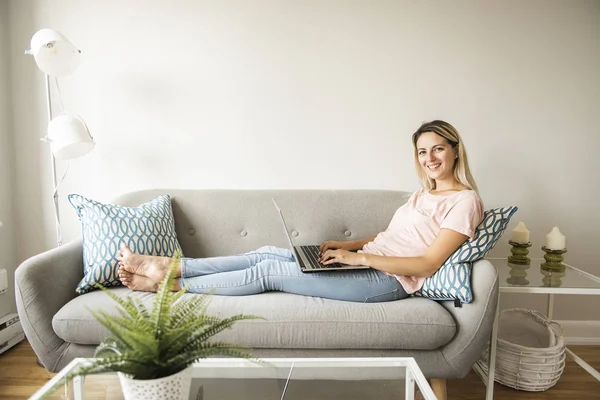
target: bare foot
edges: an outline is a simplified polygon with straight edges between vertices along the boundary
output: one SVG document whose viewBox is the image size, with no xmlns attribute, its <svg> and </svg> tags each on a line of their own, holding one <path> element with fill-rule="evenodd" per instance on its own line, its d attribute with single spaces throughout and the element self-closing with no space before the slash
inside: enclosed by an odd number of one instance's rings
<svg viewBox="0 0 600 400">
<path fill-rule="evenodd" d="M 156 283 L 161 282 L 165 275 L 172 261 L 172 259 L 168 257 L 150 256 L 137 254 L 133 252 L 123 243 L 117 258 L 122 265 L 122 269 L 134 275 L 146 276 Z M 181 273 L 180 267 L 176 268 L 174 277 L 179 277 Z"/>
<path fill-rule="evenodd" d="M 158 288 L 158 284 L 151 279 L 145 276 L 133 274 L 125 270 L 121 264 L 119 268 L 119 278 L 123 284 L 130 289 L 136 291 L 152 292 L 156 292 Z"/>
</svg>

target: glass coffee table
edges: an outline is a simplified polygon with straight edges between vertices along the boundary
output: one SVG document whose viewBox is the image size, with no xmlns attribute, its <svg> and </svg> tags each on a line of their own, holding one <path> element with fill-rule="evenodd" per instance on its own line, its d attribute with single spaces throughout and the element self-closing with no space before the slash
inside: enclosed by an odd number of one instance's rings
<svg viewBox="0 0 600 400">
<path fill-rule="evenodd" d="M 414 400 L 417 387 L 425 400 L 436 400 L 433 391 L 413 358 L 301 358 L 295 359 L 281 358 L 261 359 L 265 362 L 261 364 L 242 359 L 214 358 L 201 360 L 193 365 L 193 375 L 192 388 L 189 396 L 189 400 L 230 400 L 259 399 L 264 400 L 335 399 L 354 400 L 381 399 Z M 74 360 L 62 370 L 30 398 L 89 400 L 94 399 L 124 399 L 117 373 L 94 374 L 76 378 L 54 390 L 50 389 L 63 377 L 87 360 L 79 358 Z"/>
<path fill-rule="evenodd" d="M 525 266 L 511 263 L 505 258 L 485 257 L 485 259 L 491 262 L 498 271 L 499 283 L 499 299 L 506 293 L 521 293 L 545 295 L 547 300 L 547 309 L 546 314 L 549 320 L 553 318 L 554 295 L 600 295 L 600 278 L 589 273 L 569 265 L 565 264 L 566 268 L 564 272 L 549 272 L 540 268 L 545 259 L 536 259 L 532 258 L 530 264 Z M 493 400 L 493 394 L 497 340 L 498 320 L 500 311 L 498 306 L 492 331 L 489 352 L 489 360 L 487 372 L 476 363 L 473 368 L 481 377 L 486 387 L 486 400 Z M 567 348 L 566 353 L 580 366 L 593 376 L 600 381 L 600 373 Z"/>
</svg>

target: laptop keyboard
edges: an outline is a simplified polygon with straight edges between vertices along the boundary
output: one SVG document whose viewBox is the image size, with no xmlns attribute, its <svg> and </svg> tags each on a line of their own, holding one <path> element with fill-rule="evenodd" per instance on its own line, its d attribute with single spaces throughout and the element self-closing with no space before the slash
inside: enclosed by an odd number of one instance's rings
<svg viewBox="0 0 600 400">
<path fill-rule="evenodd" d="M 342 267 L 345 265 L 340 263 L 335 263 L 327 265 L 320 264 L 318 260 L 319 258 L 319 246 L 315 245 L 309 245 L 307 246 L 299 246 L 307 257 L 312 267 L 316 269 L 324 269 L 338 267 Z"/>
</svg>

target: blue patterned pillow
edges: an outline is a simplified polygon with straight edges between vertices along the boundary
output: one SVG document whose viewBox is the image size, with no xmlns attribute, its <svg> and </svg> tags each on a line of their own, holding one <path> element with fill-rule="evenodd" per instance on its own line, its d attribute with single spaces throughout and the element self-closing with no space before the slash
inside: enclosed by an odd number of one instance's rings
<svg viewBox="0 0 600 400">
<path fill-rule="evenodd" d="M 459 300 L 463 303 L 470 303 L 473 299 L 471 284 L 471 273 L 472 263 L 482 258 L 492 250 L 504 232 L 513 214 L 519 209 L 515 205 L 510 207 L 493 209 L 485 211 L 483 220 L 476 230 L 473 239 L 466 242 L 462 245 L 447 259 L 439 270 L 432 276 L 426 279 L 421 289 L 413 294 L 435 300 Z"/>
<path fill-rule="evenodd" d="M 171 256 L 181 249 L 176 236 L 174 222 L 169 195 L 164 195 L 137 207 L 128 207 L 97 202 L 75 194 L 71 194 L 67 198 L 77 212 L 82 228 L 84 277 L 75 290 L 79 294 L 83 294 L 95 289 L 94 285 L 98 283 L 106 287 L 121 285 L 117 272 L 117 252 L 123 242 L 133 251 L 141 254 L 163 256 Z"/>
</svg>

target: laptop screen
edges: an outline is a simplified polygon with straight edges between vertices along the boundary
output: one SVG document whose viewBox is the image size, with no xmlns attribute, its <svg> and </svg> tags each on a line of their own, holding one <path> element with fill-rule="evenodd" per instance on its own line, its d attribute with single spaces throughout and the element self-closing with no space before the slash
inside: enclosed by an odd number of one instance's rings
<svg viewBox="0 0 600 400">
<path fill-rule="evenodd" d="M 284 230 L 285 235 L 288 240 L 289 246 L 289 248 L 295 256 L 296 260 L 299 262 L 300 258 L 295 249 L 290 236 L 289 233 L 286 223 L 281 210 L 277 204 L 274 198 L 272 198 L 273 203 L 275 206 L 279 214 Z"/>
</svg>

